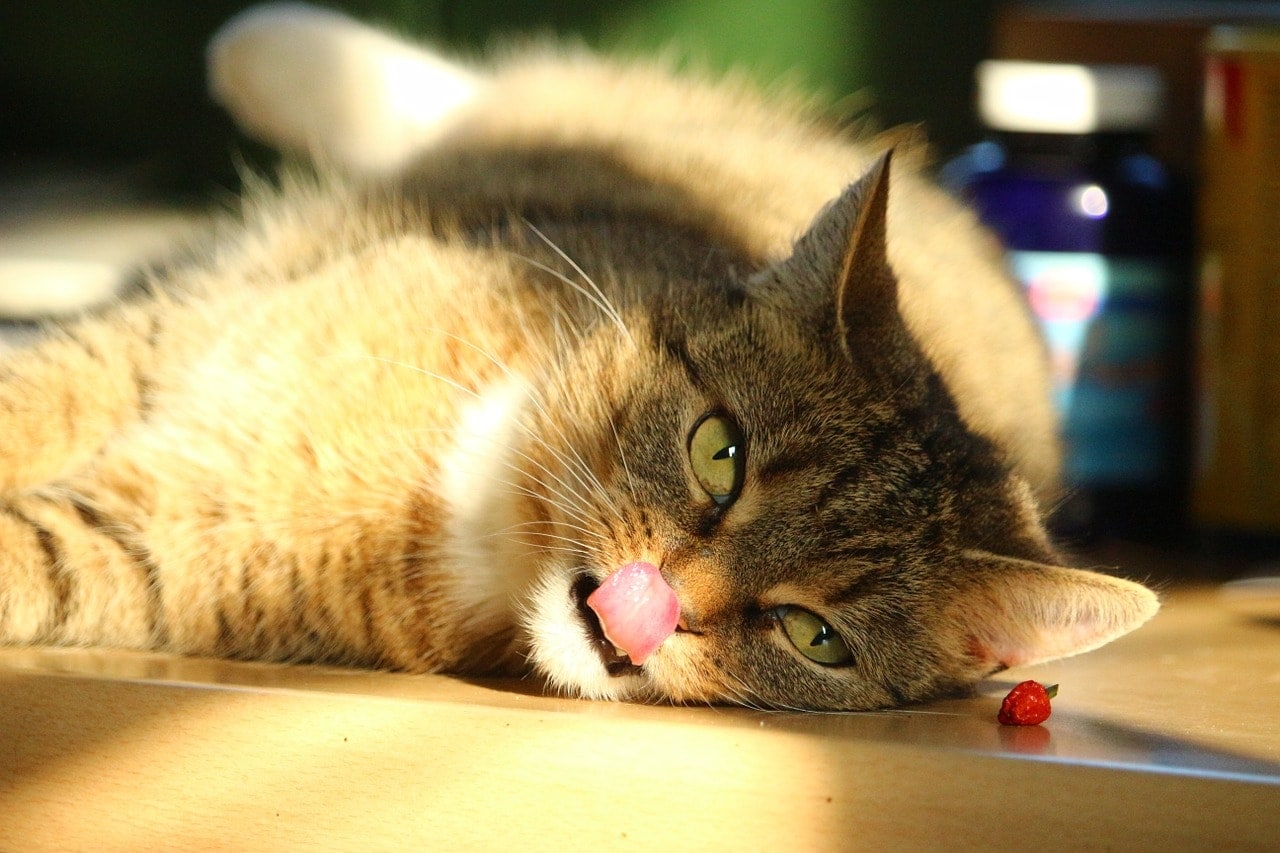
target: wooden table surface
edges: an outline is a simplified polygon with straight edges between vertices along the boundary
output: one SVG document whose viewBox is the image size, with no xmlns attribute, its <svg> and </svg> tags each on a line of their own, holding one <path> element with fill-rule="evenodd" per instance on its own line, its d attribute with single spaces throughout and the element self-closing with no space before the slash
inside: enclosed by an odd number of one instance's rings
<svg viewBox="0 0 1280 853">
<path fill-rule="evenodd" d="M 0 850 L 360 849 L 958 849 L 999 844 L 1048 849 L 1280 849 L 1280 624 L 1245 618 L 1223 607 L 1215 588 L 1192 586 L 1168 591 L 1163 612 L 1145 629 L 1091 655 L 1002 675 L 971 696 L 897 712 L 805 715 L 730 708 L 674 708 L 586 702 L 539 695 L 537 685 L 237 663 L 91 650 L 0 650 Z M 1062 684 L 1050 721 L 1039 727 L 1001 727 L 994 718 L 1002 693 L 1024 676 Z"/>
</svg>

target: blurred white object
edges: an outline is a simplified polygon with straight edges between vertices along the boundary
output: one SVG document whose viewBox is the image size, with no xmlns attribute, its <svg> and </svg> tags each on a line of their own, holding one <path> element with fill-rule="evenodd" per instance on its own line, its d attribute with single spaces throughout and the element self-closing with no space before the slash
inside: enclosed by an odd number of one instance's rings
<svg viewBox="0 0 1280 853">
<path fill-rule="evenodd" d="M 979 113 L 984 123 L 991 128 L 1015 132 L 1077 134 L 1111 131 L 1138 130 L 1151 127 L 1160 116 L 1163 97 L 1162 81 L 1156 69 L 1141 66 L 1099 65 L 1094 66 L 1002 60 L 989 60 L 978 65 Z"/>
<path fill-rule="evenodd" d="M 167 254 L 172 246 L 195 229 L 198 218 L 183 210 L 132 205 L 106 206 L 85 210 L 73 198 L 33 213 L 0 220 L 0 318 L 31 319 L 78 312 L 111 299 L 138 268 Z M 51 189 L 50 196 L 57 199 L 59 193 Z"/>
<path fill-rule="evenodd" d="M 386 173 L 400 168 L 438 137 L 452 113 L 475 97 L 480 79 L 460 66 L 340 14 L 295 3 L 272 3 L 253 7 L 231 19 L 213 36 L 206 55 L 209 92 L 249 134 L 276 147 L 301 151 L 320 160 L 369 173 Z"/>
<path fill-rule="evenodd" d="M 117 292 L 121 283 L 121 270 L 114 265 L 98 261 L 0 257 L 0 316 L 17 319 L 30 319 L 44 316 L 70 313 L 104 302 Z"/>
</svg>

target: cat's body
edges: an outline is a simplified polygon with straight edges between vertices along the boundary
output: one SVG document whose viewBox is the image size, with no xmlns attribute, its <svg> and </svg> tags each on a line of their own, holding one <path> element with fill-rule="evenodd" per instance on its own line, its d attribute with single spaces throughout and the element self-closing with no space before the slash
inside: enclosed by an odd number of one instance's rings
<svg viewBox="0 0 1280 853">
<path fill-rule="evenodd" d="M 677 82 L 656 70 L 540 54 L 513 58 L 488 75 L 431 65 L 453 94 L 379 181 L 297 180 L 247 203 L 247 225 L 223 236 L 207 259 L 177 266 L 151 292 L 0 363 L 0 642 L 109 645 L 283 660 L 327 660 L 421 671 L 518 672 L 528 659 L 556 685 L 590 696 L 742 701 L 787 707 L 866 708 L 922 699 L 1010 665 L 1092 648 L 1143 622 L 1156 608 L 1150 592 L 1131 583 L 1059 567 L 1038 518 L 1055 485 L 1058 457 L 1043 353 L 1027 312 L 975 221 L 898 161 L 891 172 L 881 153 L 739 87 Z M 213 55 L 226 101 L 246 115 L 245 83 L 227 77 L 283 25 L 369 35 L 344 20 L 291 8 L 232 29 Z M 631 633 L 657 623 L 639 592 L 586 601 L 620 567 L 632 566 L 678 601 L 679 625 L 659 630 L 653 654 L 628 648 Z"/>
</svg>

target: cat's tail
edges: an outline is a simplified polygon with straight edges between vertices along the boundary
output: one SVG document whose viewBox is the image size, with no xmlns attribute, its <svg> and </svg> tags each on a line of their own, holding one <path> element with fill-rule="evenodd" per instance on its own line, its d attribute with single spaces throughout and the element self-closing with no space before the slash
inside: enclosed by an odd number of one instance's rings
<svg viewBox="0 0 1280 853">
<path fill-rule="evenodd" d="M 304 152 L 316 160 L 364 173 L 385 174 L 397 171 L 439 136 L 457 111 L 475 99 L 484 81 L 480 75 L 338 13 L 298 3 L 268 3 L 248 9 L 225 23 L 211 39 L 207 52 L 207 74 L 211 93 L 248 134 L 278 148 Z"/>
</svg>

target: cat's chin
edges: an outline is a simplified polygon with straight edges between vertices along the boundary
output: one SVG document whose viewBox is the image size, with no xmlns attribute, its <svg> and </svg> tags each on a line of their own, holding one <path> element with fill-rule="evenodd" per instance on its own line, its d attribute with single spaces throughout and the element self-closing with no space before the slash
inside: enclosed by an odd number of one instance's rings
<svg viewBox="0 0 1280 853">
<path fill-rule="evenodd" d="M 642 667 L 635 666 L 602 651 L 598 628 L 584 611 L 573 585 L 579 576 L 550 570 L 542 579 L 533 593 L 523 618 L 525 630 L 529 638 L 531 661 L 553 688 L 563 693 L 599 700 L 649 699 L 653 692 L 652 681 Z"/>
</svg>

